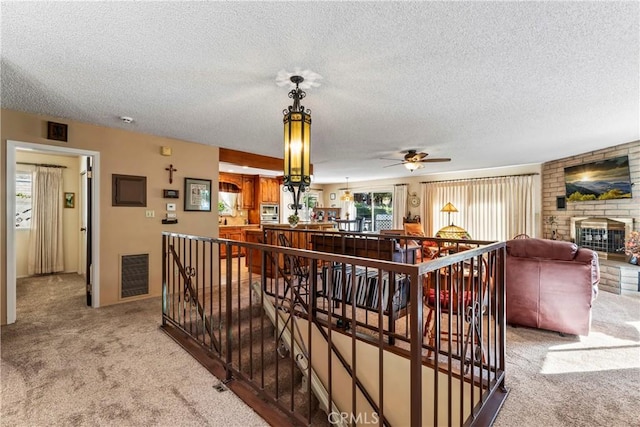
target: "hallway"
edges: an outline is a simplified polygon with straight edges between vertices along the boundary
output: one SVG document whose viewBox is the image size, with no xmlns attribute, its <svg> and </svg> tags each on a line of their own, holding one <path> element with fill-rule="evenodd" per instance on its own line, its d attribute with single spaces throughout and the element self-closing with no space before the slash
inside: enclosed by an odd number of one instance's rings
<svg viewBox="0 0 640 427">
<path fill-rule="evenodd" d="M 19 279 L 17 285 L 17 306 L 18 322 L 1 328 L 1 345 L 2 405 L 0 414 L 1 424 L 17 426 L 85 425 L 150 426 L 188 425 L 211 426 L 225 425 L 252 426 L 267 425 L 262 419 L 230 391 L 220 393 L 213 388 L 219 381 L 159 329 L 161 314 L 161 300 L 157 298 L 143 300 L 96 309 L 86 307 L 84 281 L 75 273 Z"/>
</svg>

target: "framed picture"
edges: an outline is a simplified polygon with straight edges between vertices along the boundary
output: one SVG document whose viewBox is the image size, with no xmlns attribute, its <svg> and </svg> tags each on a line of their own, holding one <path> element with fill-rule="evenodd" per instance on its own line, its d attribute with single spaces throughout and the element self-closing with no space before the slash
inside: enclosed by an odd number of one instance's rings
<svg viewBox="0 0 640 427">
<path fill-rule="evenodd" d="M 184 209 L 186 211 L 202 211 L 211 212 L 211 180 L 192 178 L 185 178 L 185 186 Z"/>
<path fill-rule="evenodd" d="M 330 193 L 330 200 L 335 200 L 336 198 L 336 193 Z"/>
<path fill-rule="evenodd" d="M 65 124 L 53 122 L 48 121 L 47 124 L 47 139 L 65 142 L 67 142 L 67 129 L 69 127 Z"/>
<path fill-rule="evenodd" d="M 129 207 L 147 207 L 146 176 L 136 176 L 112 174 L 112 206 Z"/>
<path fill-rule="evenodd" d="M 65 192 L 64 195 L 64 207 L 67 208 L 74 208 L 75 206 L 75 193 L 71 192 Z"/>
</svg>

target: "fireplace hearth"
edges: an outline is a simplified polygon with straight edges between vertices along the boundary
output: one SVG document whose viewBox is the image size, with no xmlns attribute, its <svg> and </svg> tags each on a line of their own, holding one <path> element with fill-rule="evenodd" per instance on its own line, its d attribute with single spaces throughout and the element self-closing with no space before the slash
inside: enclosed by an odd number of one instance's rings
<svg viewBox="0 0 640 427">
<path fill-rule="evenodd" d="M 604 259 L 618 259 L 622 260 L 625 258 L 624 247 L 626 239 L 633 227 L 633 218 L 608 218 L 586 217 L 575 217 L 571 219 L 571 236 L 573 240 L 578 246 L 588 248 L 598 252 L 599 256 Z"/>
</svg>

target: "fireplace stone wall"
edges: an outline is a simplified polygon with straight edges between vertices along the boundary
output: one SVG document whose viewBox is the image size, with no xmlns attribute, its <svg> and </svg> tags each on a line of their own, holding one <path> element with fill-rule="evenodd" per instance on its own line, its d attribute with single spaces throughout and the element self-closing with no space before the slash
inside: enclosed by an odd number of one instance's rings
<svg viewBox="0 0 640 427">
<path fill-rule="evenodd" d="M 572 218 L 628 218 L 632 220 L 632 229 L 640 232 L 640 141 L 632 142 L 561 159 L 543 164 L 542 171 L 542 195 L 543 235 L 539 237 L 571 241 L 574 234 Z M 598 201 L 565 202 L 565 208 L 558 208 L 557 198 L 565 195 L 564 168 L 577 165 L 626 155 L 629 157 L 630 172 L 633 185 L 631 199 L 621 199 Z M 601 289 L 619 293 L 621 288 L 619 280 L 603 278 L 601 282 Z"/>
</svg>

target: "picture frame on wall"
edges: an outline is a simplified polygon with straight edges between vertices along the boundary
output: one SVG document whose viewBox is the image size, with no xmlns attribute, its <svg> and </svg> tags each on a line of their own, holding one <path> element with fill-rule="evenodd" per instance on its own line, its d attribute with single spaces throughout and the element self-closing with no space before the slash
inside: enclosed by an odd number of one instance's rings
<svg viewBox="0 0 640 427">
<path fill-rule="evenodd" d="M 189 178 L 185 178 L 185 182 L 184 211 L 194 211 L 211 212 L 211 185 L 212 181 L 207 179 Z"/>
<path fill-rule="evenodd" d="M 74 208 L 75 206 L 75 193 L 71 192 L 65 192 L 64 195 L 64 208 Z"/>
</svg>

